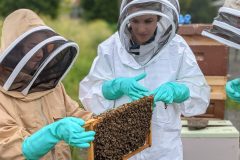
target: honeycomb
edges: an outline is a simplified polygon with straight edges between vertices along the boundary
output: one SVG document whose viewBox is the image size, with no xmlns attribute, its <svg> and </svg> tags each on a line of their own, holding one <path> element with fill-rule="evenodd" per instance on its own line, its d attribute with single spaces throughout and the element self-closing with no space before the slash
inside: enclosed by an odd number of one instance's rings
<svg viewBox="0 0 240 160">
<path fill-rule="evenodd" d="M 130 103 L 124 104 L 116 108 L 103 113 L 95 117 L 98 121 L 93 128 L 96 132 L 95 139 L 93 142 L 94 152 L 94 160 L 122 160 L 124 156 L 129 154 L 135 151 L 141 147 L 146 144 L 146 139 L 150 132 L 152 114 L 153 98 L 151 95 Z"/>
</svg>

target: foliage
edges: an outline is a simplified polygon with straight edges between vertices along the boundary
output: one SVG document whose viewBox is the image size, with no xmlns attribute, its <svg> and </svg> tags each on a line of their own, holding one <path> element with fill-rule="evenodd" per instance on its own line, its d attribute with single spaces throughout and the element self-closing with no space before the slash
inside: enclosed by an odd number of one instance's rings
<svg viewBox="0 0 240 160">
<path fill-rule="evenodd" d="M 118 8 L 119 2 L 116 0 L 81 0 L 81 4 L 80 7 L 83 8 L 83 18 L 88 19 L 86 20 L 103 19 L 110 23 L 116 23 L 118 19 L 118 15 L 119 6 Z"/>
<path fill-rule="evenodd" d="M 213 2 L 217 0 L 179 0 L 181 11 L 182 14 L 187 14 L 185 13 L 191 14 L 192 18 L 192 23 L 212 23 L 214 17 L 216 17 L 217 13 L 217 9 L 219 8 L 215 6 L 214 7 Z"/>
<path fill-rule="evenodd" d="M 27 8 L 32 10 L 38 13 L 42 13 L 43 14 L 48 15 L 53 18 L 56 18 L 58 14 L 58 10 L 61 2 L 61 0 L 46 0 L 48 1 L 40 0 L 17 0 L 19 1 L 13 0 L 0 0 L 0 16 L 5 17 L 12 12 L 17 9 L 22 8 Z"/>
<path fill-rule="evenodd" d="M 108 22 L 112 23 L 116 23 L 118 18 L 119 5 L 120 1 L 118 0 L 108 1 L 110 0 L 81 0 L 81 3 L 80 8 L 83 8 L 83 18 L 87 19 L 88 20 L 98 19 L 98 18 L 106 20 Z M 218 7 L 214 6 L 213 3 L 218 0 L 179 0 L 182 15 L 188 13 L 192 15 L 192 23 L 211 23 L 213 19 L 217 14 L 217 11 Z"/>
<path fill-rule="evenodd" d="M 240 111 L 240 103 L 233 100 L 228 97 L 227 96 L 226 105 L 227 109 L 238 110 Z"/>
</svg>

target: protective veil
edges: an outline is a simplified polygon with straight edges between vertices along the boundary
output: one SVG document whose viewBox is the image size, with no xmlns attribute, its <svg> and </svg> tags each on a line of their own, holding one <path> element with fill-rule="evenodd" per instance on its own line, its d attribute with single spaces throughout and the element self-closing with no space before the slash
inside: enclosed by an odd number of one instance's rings
<svg viewBox="0 0 240 160">
<path fill-rule="evenodd" d="M 132 1 L 127 0 L 123 0 L 120 10 L 120 15 L 118 24 L 118 28 L 120 39 L 123 45 L 127 51 L 133 55 L 136 60 L 142 64 L 146 64 L 153 57 L 168 43 L 172 40 L 172 39 L 176 33 L 178 26 L 179 6 L 178 1 L 174 0 L 136 0 Z M 149 14 L 158 16 L 157 28 L 154 35 L 146 44 L 142 45 L 135 44 L 131 39 L 131 31 L 130 20 L 135 17 L 143 15 L 147 15 L 145 14 Z"/>
<path fill-rule="evenodd" d="M 20 9 L 10 14 L 4 21 L 2 31 L 0 57 L 0 97 L 1 101 L 0 106 L 0 159 L 9 159 L 20 160 L 24 159 L 21 148 L 22 143 L 24 139 L 45 126 L 67 116 L 73 116 L 87 119 L 92 116 L 90 113 L 80 109 L 77 103 L 70 98 L 66 93 L 63 86 L 60 82 L 72 65 L 78 54 L 78 44 L 67 40 L 63 37 L 54 32 L 54 30 L 46 26 L 42 20 L 33 12 L 27 9 Z M 54 150 L 45 155 L 42 159 L 70 159 L 70 150 L 67 144 L 61 142 L 55 146 Z"/>
<path fill-rule="evenodd" d="M 210 30 L 203 31 L 202 34 L 203 35 L 218 41 L 224 44 L 237 49 L 240 49 L 240 0 L 226 0 L 223 7 L 220 8 L 218 12 L 218 16 L 214 19 L 213 24 L 213 28 Z"/>
<path fill-rule="evenodd" d="M 137 76 L 143 73 L 146 73 L 146 77 L 137 82 L 151 91 L 152 91 L 162 84 L 169 82 L 175 82 L 183 84 L 189 88 L 190 96 L 187 100 L 181 103 L 172 103 L 165 110 L 165 105 L 162 101 L 157 102 L 153 113 L 152 122 L 152 146 L 148 148 L 131 158 L 131 160 L 182 160 L 182 144 L 180 135 L 181 133 L 181 122 L 180 115 L 190 116 L 205 113 L 209 102 L 210 93 L 210 89 L 199 67 L 191 50 L 185 41 L 179 35 L 175 35 L 177 24 L 177 22 L 171 21 L 174 23 L 165 23 L 164 15 L 160 12 L 157 11 L 153 13 L 155 14 L 159 13 L 160 18 L 159 23 L 165 24 L 167 28 L 171 27 L 169 32 L 165 32 L 161 29 L 156 35 L 155 38 L 159 43 L 153 57 L 150 51 L 148 55 L 149 61 L 144 64 L 138 62 L 131 53 L 129 40 L 132 38 L 128 36 L 127 22 L 131 17 L 131 13 L 126 21 L 124 17 L 128 17 L 129 16 L 120 16 L 119 22 L 120 26 L 120 30 L 98 46 L 98 54 L 93 63 L 89 73 L 80 83 L 79 97 L 85 108 L 90 111 L 99 114 L 109 109 L 114 108 L 131 101 L 129 97 L 125 95 L 115 100 L 108 100 L 104 98 L 102 91 L 102 86 L 104 82 L 121 77 L 132 77 Z M 152 1 L 135 0 L 128 3 L 123 2 L 121 12 L 125 14 L 125 10 L 134 3 L 158 3 L 164 8 L 167 9 L 171 12 L 168 17 L 173 17 L 177 14 L 172 11 L 178 8 L 172 9 L 165 4 L 173 4 L 170 6 L 177 6 L 177 1 L 160 0 Z M 141 15 L 152 14 L 152 11 L 144 10 L 143 12 L 140 11 Z M 165 38 L 164 34 L 169 35 Z"/>
</svg>

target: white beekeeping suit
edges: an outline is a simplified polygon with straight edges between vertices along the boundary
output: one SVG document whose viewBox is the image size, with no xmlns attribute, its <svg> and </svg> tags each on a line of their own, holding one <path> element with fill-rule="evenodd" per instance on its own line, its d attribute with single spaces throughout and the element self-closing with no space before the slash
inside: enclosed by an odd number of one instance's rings
<svg viewBox="0 0 240 160">
<path fill-rule="evenodd" d="M 180 135 L 181 133 L 181 115 L 190 116 L 206 113 L 205 112 L 209 103 L 210 94 L 210 90 L 190 48 L 180 35 L 176 35 L 178 24 L 178 20 L 179 6 L 177 0 L 135 0 L 131 1 L 123 1 L 121 6 L 118 31 L 105 41 L 100 44 L 98 48 L 98 54 L 93 63 L 89 73 L 80 83 L 79 98 L 86 109 L 97 114 L 99 114 L 109 109 L 117 107 L 122 104 L 130 102 L 129 96 L 124 95 L 115 100 L 109 100 L 105 98 L 102 92 L 103 83 L 119 77 L 133 77 L 145 72 L 147 76 L 138 82 L 150 91 L 154 90 L 160 85 L 167 82 L 176 82 L 186 85 L 190 91 L 190 97 L 185 101 L 181 103 L 173 103 L 168 105 L 166 110 L 165 105 L 162 101 L 156 102 L 156 106 L 153 112 L 152 121 L 152 146 L 148 148 L 131 158 L 131 160 L 182 160 L 182 144 Z M 136 45 L 131 43 L 131 27 L 129 22 L 132 18 L 148 14 L 159 16 L 156 30 L 154 36 L 146 44 Z"/>
<path fill-rule="evenodd" d="M 213 28 L 210 30 L 203 31 L 202 34 L 203 35 L 218 41 L 224 44 L 237 49 L 240 49 L 240 1 L 238 0 L 226 0 L 223 6 L 223 7 L 220 8 L 218 12 L 218 16 L 214 19 L 213 24 Z"/>
</svg>

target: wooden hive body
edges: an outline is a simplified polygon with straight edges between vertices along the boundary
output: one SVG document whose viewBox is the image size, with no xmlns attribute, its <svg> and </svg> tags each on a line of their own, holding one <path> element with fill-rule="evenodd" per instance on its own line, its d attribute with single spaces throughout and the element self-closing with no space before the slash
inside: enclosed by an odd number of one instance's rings
<svg viewBox="0 0 240 160">
<path fill-rule="evenodd" d="M 226 98 L 225 87 L 227 80 L 228 67 L 229 55 L 229 47 L 228 47 L 221 43 L 207 37 L 201 35 L 203 30 L 208 30 L 212 28 L 212 24 L 191 24 L 185 25 L 180 26 L 178 32 L 185 40 L 188 44 L 192 50 L 196 58 L 197 62 L 203 73 L 208 83 L 211 88 L 211 92 L 210 103 L 206 113 L 198 116 L 197 117 L 212 119 L 224 119 L 225 102 Z"/>
</svg>

